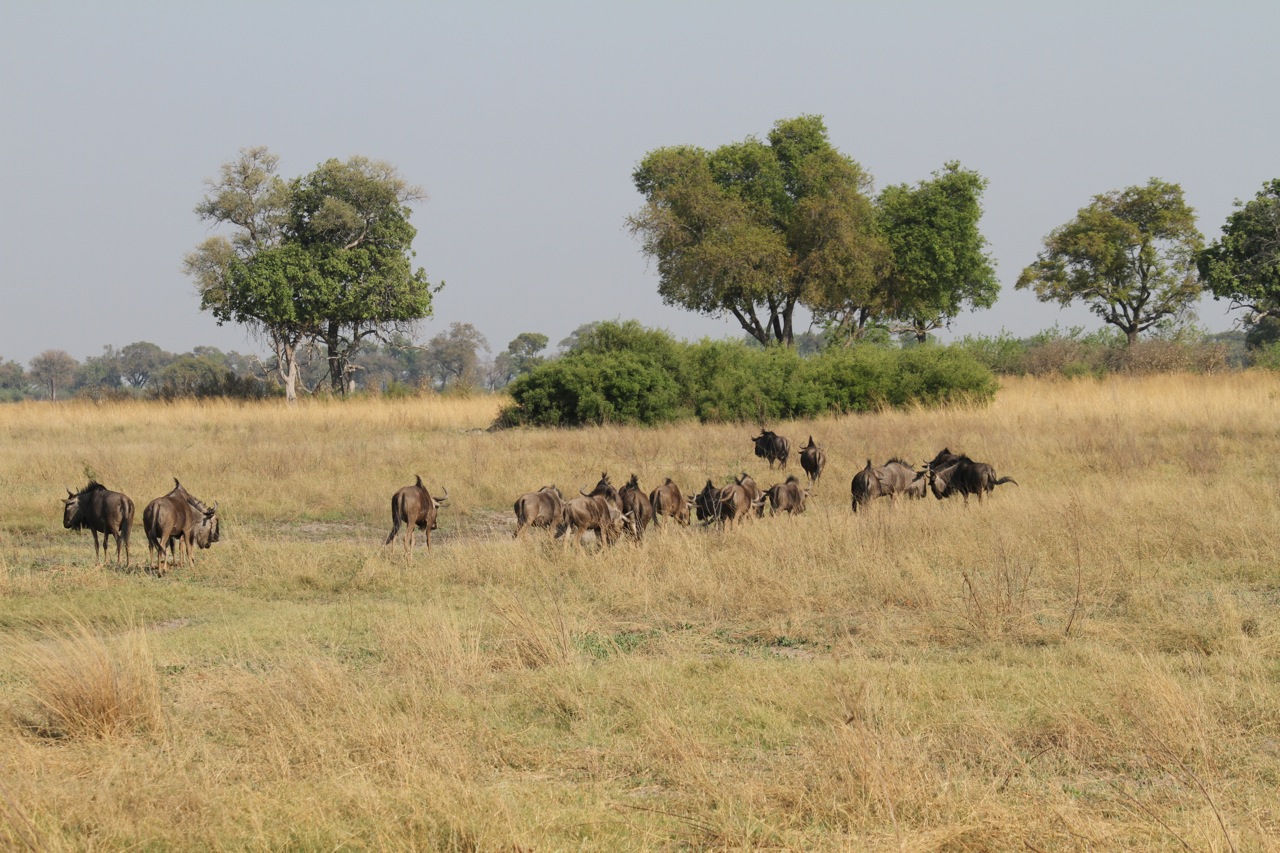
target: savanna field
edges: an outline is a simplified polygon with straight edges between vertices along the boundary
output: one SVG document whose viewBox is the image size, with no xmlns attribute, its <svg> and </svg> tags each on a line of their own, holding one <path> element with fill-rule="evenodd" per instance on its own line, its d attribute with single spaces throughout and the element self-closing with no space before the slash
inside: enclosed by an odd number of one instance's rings
<svg viewBox="0 0 1280 853">
<path fill-rule="evenodd" d="M 545 484 L 590 489 L 604 470 L 618 486 L 634 471 L 647 491 L 670 475 L 687 493 L 747 470 L 764 488 L 786 477 L 753 456 L 754 424 L 486 432 L 502 401 L 492 398 L 279 403 L 22 403 L 0 407 L 0 849 L 29 850 L 911 850 L 1280 850 L 1280 379 L 1273 372 L 1066 381 L 1006 379 L 993 404 L 768 424 L 799 446 L 812 433 L 830 462 L 804 516 L 757 519 L 732 530 L 665 527 L 610 549 L 565 547 L 544 530 L 514 541 L 513 499 Z M 851 514 L 848 482 L 868 458 L 924 461 L 946 445 L 1017 479 L 984 501 L 879 502 Z M 141 510 L 178 478 L 196 497 L 219 504 L 223 540 L 161 579 L 149 574 Z M 94 477 L 136 502 L 131 571 L 95 564 L 91 534 L 62 529 L 62 498 Z M 390 495 L 418 473 L 433 493 L 450 490 L 431 551 L 388 546 Z"/>
</svg>

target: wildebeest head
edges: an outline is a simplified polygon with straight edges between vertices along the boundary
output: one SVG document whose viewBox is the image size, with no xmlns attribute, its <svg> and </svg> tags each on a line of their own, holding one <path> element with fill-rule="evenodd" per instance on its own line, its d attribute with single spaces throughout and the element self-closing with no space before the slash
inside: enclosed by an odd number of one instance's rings
<svg viewBox="0 0 1280 853">
<path fill-rule="evenodd" d="M 785 466 L 790 452 L 790 443 L 788 439 L 768 430 L 762 430 L 760 435 L 751 439 L 755 446 L 755 455 L 769 462 L 770 468 L 776 460 Z"/>
<path fill-rule="evenodd" d="M 581 488 L 579 493 L 586 497 L 593 497 L 599 495 L 605 497 L 607 501 L 621 511 L 622 505 L 618 490 L 614 488 L 610 482 L 607 472 L 603 472 L 600 479 L 593 490 L 589 492 Z"/>
<path fill-rule="evenodd" d="M 704 487 L 694 498 L 694 505 L 698 520 L 709 523 L 717 519 L 720 513 L 720 500 L 719 496 L 720 490 L 714 486 L 709 477 Z"/>
</svg>

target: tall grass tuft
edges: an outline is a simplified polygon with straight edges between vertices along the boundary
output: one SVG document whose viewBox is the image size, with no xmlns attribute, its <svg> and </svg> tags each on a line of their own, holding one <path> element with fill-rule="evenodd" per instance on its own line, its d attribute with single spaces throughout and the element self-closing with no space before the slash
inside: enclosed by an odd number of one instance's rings
<svg viewBox="0 0 1280 853">
<path fill-rule="evenodd" d="M 20 727 L 39 736 L 53 739 L 102 738 L 157 729 L 162 717 L 159 686 L 145 631 L 136 628 L 108 641 L 78 621 L 74 621 L 67 636 L 52 636 L 15 656 L 16 668 L 29 679 L 28 706 L 14 710 L 14 718 Z"/>
</svg>

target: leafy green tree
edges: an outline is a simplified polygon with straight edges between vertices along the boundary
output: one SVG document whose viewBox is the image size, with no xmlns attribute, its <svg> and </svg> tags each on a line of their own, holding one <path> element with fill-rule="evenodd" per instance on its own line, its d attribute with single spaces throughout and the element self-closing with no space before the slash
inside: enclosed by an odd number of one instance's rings
<svg viewBox="0 0 1280 853">
<path fill-rule="evenodd" d="M 139 341 L 124 346 L 119 352 L 120 370 L 123 378 L 132 388 L 145 389 L 149 385 L 152 375 L 170 362 L 174 357 L 152 342 Z"/>
<path fill-rule="evenodd" d="M 63 350 L 48 350 L 34 357 L 30 363 L 30 379 L 46 391 L 49 399 L 57 402 L 59 389 L 68 389 L 75 380 L 79 364 L 75 359 Z"/>
<path fill-rule="evenodd" d="M 221 169 L 220 178 L 207 182 L 207 193 L 195 210 L 202 219 L 230 228 L 230 235 L 213 235 L 185 258 L 186 271 L 195 279 L 202 298 L 202 309 L 211 311 L 219 322 L 244 323 L 269 341 L 288 401 L 295 401 L 300 370 L 299 349 L 305 341 L 321 341 L 327 352 L 329 377 L 336 393 L 346 391 L 350 360 L 366 337 L 387 333 L 430 314 L 433 289 L 422 269 L 412 269 L 410 244 L 417 231 L 408 223 L 409 203 L 422 198 L 421 190 L 406 183 L 391 165 L 359 157 L 325 162 L 309 175 L 288 182 L 277 176 L 278 158 L 265 148 L 248 148 Z"/>
<path fill-rule="evenodd" d="M 472 324 L 453 322 L 447 332 L 434 336 L 426 345 L 426 358 L 429 372 L 437 380 L 439 391 L 451 385 L 476 386 L 478 379 L 479 350 L 489 351 L 489 345 L 483 335 Z"/>
<path fill-rule="evenodd" d="M 986 248 L 987 242 L 977 227 L 982 214 L 981 197 L 988 183 L 985 178 L 953 161 L 914 187 L 903 184 L 886 187 L 876 200 L 879 226 L 890 246 L 892 262 L 882 286 L 881 304 L 885 315 L 904 324 L 922 344 L 930 331 L 947 326 L 964 308 L 991 308 L 1001 289 Z"/>
<path fill-rule="evenodd" d="M 541 333 L 523 332 L 510 342 L 506 350 L 496 356 L 491 373 L 490 390 L 495 390 L 508 384 L 517 377 L 528 372 L 546 360 L 538 354 L 544 350 L 549 342 L 549 337 Z"/>
<path fill-rule="evenodd" d="M 710 151 L 691 146 L 666 147 L 649 152 L 633 173 L 633 181 L 646 203 L 626 221 L 641 242 L 643 251 L 658 264 L 659 292 L 666 303 L 713 316 L 732 315 L 759 343 L 794 343 L 793 315 L 797 304 L 834 305 L 869 298 L 855 295 L 873 291 L 888 252 L 875 227 L 874 210 L 866 194 L 872 180 L 855 161 L 838 152 L 830 143 L 820 115 L 777 121 L 765 142 L 754 137 Z"/>
<path fill-rule="evenodd" d="M 1015 287 L 1032 289 L 1040 301 L 1067 305 L 1076 301 L 1084 301 L 1095 314 L 1124 333 L 1128 347 L 1133 345 L 1141 334 L 1169 318 L 1182 318 L 1202 291 L 1195 264 L 1204 241 L 1195 224 L 1194 210 L 1185 203 L 1181 186 L 1152 178 L 1147 184 L 1095 196 L 1092 203 L 1079 211 L 1074 219 L 1048 234 L 1036 262 L 1023 270 Z"/>
<path fill-rule="evenodd" d="M 1267 318 L 1280 319 L 1280 177 L 1267 182 L 1254 198 L 1245 204 L 1238 200 L 1222 229 L 1222 236 L 1200 253 L 1197 259 L 1198 270 L 1215 299 L 1229 299 L 1233 309 L 1242 308 L 1250 311 L 1249 324 L 1254 327 Z"/>
<path fill-rule="evenodd" d="M 28 379 L 25 370 L 21 364 L 15 361 L 0 359 L 0 400 L 14 401 L 23 398 L 28 386 Z"/>
<path fill-rule="evenodd" d="M 75 383 L 78 388 L 112 391 L 120 389 L 122 384 L 120 353 L 107 344 L 101 356 L 90 356 L 79 366 Z"/>
</svg>

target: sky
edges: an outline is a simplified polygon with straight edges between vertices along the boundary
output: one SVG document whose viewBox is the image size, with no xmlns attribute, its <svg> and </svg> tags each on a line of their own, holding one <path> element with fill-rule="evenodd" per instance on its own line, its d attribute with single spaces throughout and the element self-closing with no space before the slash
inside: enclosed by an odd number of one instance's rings
<svg viewBox="0 0 1280 853">
<path fill-rule="evenodd" d="M 1095 195 L 1160 178 L 1181 184 L 1207 239 L 1216 238 L 1236 199 L 1248 199 L 1280 172 L 1280 114 L 1273 91 L 1280 76 L 1280 4 L 1265 2 L 718 2 L 366 2 L 79 2 L 4 0 L 0 8 L 0 358 L 24 363 L 45 350 L 62 348 L 78 359 L 144 339 L 178 354 L 200 345 L 265 353 L 265 344 L 202 311 L 181 259 L 212 232 L 192 211 L 221 165 L 247 146 L 266 146 L 279 156 L 282 176 L 303 176 L 325 160 L 359 155 L 390 162 L 429 196 L 413 210 L 416 262 L 445 287 L 415 334 L 421 342 L 461 321 L 481 330 L 496 355 L 521 331 L 542 332 L 555 344 L 585 322 L 630 318 L 688 339 L 742 336 L 737 322 L 663 305 L 656 274 L 624 222 L 642 204 L 630 173 L 649 150 L 679 143 L 711 148 L 767 133 L 776 121 L 806 113 L 824 116 L 832 143 L 874 175 L 876 187 L 921 181 L 953 159 L 989 179 L 981 225 L 1003 289 L 994 308 L 960 315 L 943 338 L 1102 325 L 1086 308 L 1042 303 L 1013 285 L 1051 230 L 1069 220 Z M 1198 322 L 1212 332 L 1230 329 L 1237 318 L 1223 302 L 1203 301 Z"/>
</svg>

